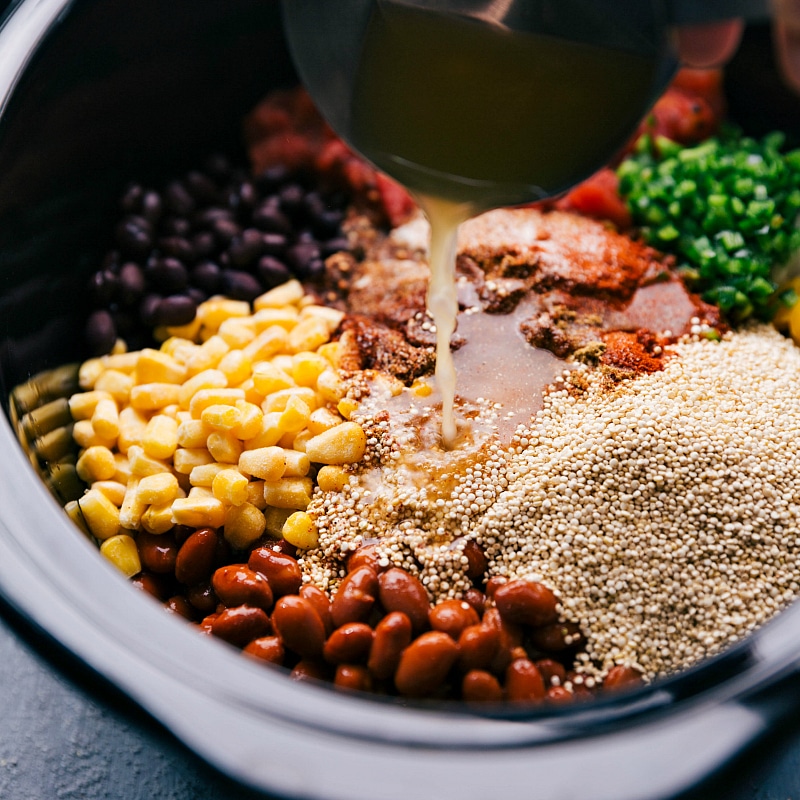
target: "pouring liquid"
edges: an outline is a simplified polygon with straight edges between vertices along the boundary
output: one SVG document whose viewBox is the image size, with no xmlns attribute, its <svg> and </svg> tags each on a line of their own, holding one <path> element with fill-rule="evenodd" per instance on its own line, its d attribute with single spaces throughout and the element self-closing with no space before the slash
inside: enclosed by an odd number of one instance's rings
<svg viewBox="0 0 800 800">
<path fill-rule="evenodd" d="M 657 84 L 664 54 L 656 51 L 648 55 L 605 48 L 534 33 L 508 30 L 502 26 L 388 0 L 376 0 L 367 29 L 352 99 L 350 129 L 342 132 L 357 150 L 413 192 L 431 224 L 429 309 L 437 329 L 436 381 L 443 399 L 443 443 L 449 448 L 455 445 L 457 430 L 454 414 L 456 375 L 449 343 L 456 324 L 455 254 L 458 224 L 490 208 L 527 202 L 558 194 L 602 166 L 634 129 Z"/>
</svg>

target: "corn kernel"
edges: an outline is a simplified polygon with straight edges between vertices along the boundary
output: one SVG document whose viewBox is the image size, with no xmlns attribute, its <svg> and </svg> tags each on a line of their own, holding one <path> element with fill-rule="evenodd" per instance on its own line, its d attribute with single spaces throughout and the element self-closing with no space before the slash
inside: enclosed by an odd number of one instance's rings
<svg viewBox="0 0 800 800">
<path fill-rule="evenodd" d="M 112 450 L 115 444 L 115 439 L 106 439 L 98 435 L 95 431 L 91 421 L 87 419 L 83 419 L 74 423 L 72 433 L 74 441 L 82 448 L 87 448 L 93 446 L 105 446 Z"/>
<path fill-rule="evenodd" d="M 210 428 L 217 431 L 223 431 L 228 432 L 237 427 L 241 421 L 241 411 L 233 405 L 214 404 L 206 407 L 201 414 L 201 420 Z"/>
<path fill-rule="evenodd" d="M 253 316 L 256 332 L 259 332 L 273 325 L 277 325 L 289 331 L 297 324 L 299 317 L 298 309 L 294 306 L 285 306 L 280 308 L 264 308 L 256 311 Z"/>
<path fill-rule="evenodd" d="M 202 527 L 218 528 L 224 524 L 225 516 L 225 507 L 220 501 L 213 497 L 195 495 L 176 499 L 172 505 L 173 523 L 197 528 Z"/>
<path fill-rule="evenodd" d="M 249 450 L 272 446 L 278 443 L 283 435 L 283 432 L 280 427 L 280 419 L 282 412 L 271 412 L 263 414 L 261 426 L 259 433 L 245 442 L 245 448 Z"/>
<path fill-rule="evenodd" d="M 201 418 L 203 410 L 212 405 L 226 405 L 235 406 L 235 402 L 240 399 L 245 399 L 244 393 L 241 389 L 231 388 L 221 388 L 217 389 L 202 389 L 194 394 L 189 404 L 189 409 L 194 419 Z"/>
<path fill-rule="evenodd" d="M 298 353 L 302 351 L 314 351 L 322 345 L 328 342 L 330 338 L 330 333 L 327 326 L 323 321 L 313 318 L 307 318 L 296 325 L 289 334 L 287 346 L 290 352 L 294 353 Z"/>
<path fill-rule="evenodd" d="M 291 477 L 273 481 L 265 480 L 264 489 L 264 495 L 267 505 L 288 509 L 305 510 L 310 503 L 313 486 L 311 479 L 306 477 Z"/>
<path fill-rule="evenodd" d="M 260 405 L 264 398 L 263 394 L 256 390 L 253 383 L 252 377 L 235 387 L 241 389 L 244 393 L 246 401 L 253 404 Z"/>
<path fill-rule="evenodd" d="M 85 520 L 81 512 L 79 504 L 77 500 L 66 502 L 65 509 L 68 516 L 77 527 L 86 535 L 91 536 L 91 533 Z"/>
<path fill-rule="evenodd" d="M 156 411 L 168 405 L 179 402 L 180 385 L 166 383 L 151 383 L 134 386 L 131 390 L 130 399 L 131 406 L 141 411 Z"/>
<path fill-rule="evenodd" d="M 285 540 L 298 548 L 306 550 L 317 546 L 319 538 L 317 527 L 310 515 L 304 511 L 297 511 L 289 516 L 282 529 L 282 535 Z"/>
<path fill-rule="evenodd" d="M 236 407 L 241 414 L 241 419 L 238 425 L 233 428 L 231 432 L 240 440 L 247 440 L 252 438 L 260 433 L 264 416 L 260 406 L 249 402 L 240 400 L 236 402 Z"/>
<path fill-rule="evenodd" d="M 362 459 L 366 450 L 366 436 L 361 426 L 354 422 L 345 422 L 310 439 L 306 444 L 306 452 L 311 461 L 315 463 L 338 465 L 356 463 Z"/>
<path fill-rule="evenodd" d="M 145 453 L 144 448 L 139 445 L 131 445 L 128 451 L 128 459 L 132 476 L 141 477 L 172 471 L 169 464 L 162 460 L 154 458 Z"/>
<path fill-rule="evenodd" d="M 282 477 L 286 468 L 286 451 L 279 447 L 270 446 L 261 448 L 243 451 L 238 461 L 238 468 L 243 474 L 269 481 L 275 481 Z"/>
<path fill-rule="evenodd" d="M 111 355 L 121 355 L 127 353 L 127 343 L 122 339 L 118 337 L 112 346 L 111 351 Z"/>
<path fill-rule="evenodd" d="M 179 487 L 177 479 L 174 474 L 165 472 L 142 477 L 139 482 L 138 489 L 139 499 L 144 503 L 150 505 L 162 505 L 170 503 L 179 496 Z"/>
<path fill-rule="evenodd" d="M 309 440 L 313 437 L 311 433 L 307 428 L 294 435 L 291 444 L 291 449 L 305 454 L 308 440 Z"/>
<path fill-rule="evenodd" d="M 308 429 L 313 436 L 317 435 L 338 425 L 343 421 L 340 415 L 324 407 L 317 409 L 311 413 L 308 423 Z"/>
<path fill-rule="evenodd" d="M 181 384 L 187 378 L 187 368 L 170 355 L 162 350 L 157 350 L 146 348 L 141 351 L 136 365 L 135 376 L 137 384 L 160 383 Z"/>
<path fill-rule="evenodd" d="M 221 360 L 229 352 L 230 347 L 224 339 L 217 335 L 212 335 L 192 353 L 187 362 L 186 366 L 189 374 L 193 375 L 198 374 L 206 370 L 217 368 Z"/>
<path fill-rule="evenodd" d="M 281 285 L 270 290 L 258 297 L 253 302 L 253 307 L 256 312 L 266 308 L 279 308 L 296 304 L 304 297 L 304 291 L 302 285 L 299 281 L 293 279 Z"/>
<path fill-rule="evenodd" d="M 139 477 L 133 477 L 126 487 L 126 492 L 124 500 L 119 512 L 120 526 L 128 530 L 136 530 L 139 526 L 141 517 L 147 506 L 139 497 L 138 493 Z"/>
<path fill-rule="evenodd" d="M 177 436 L 178 446 L 185 448 L 202 448 L 206 446 L 207 439 L 212 431 L 201 419 L 190 419 L 180 423 L 178 427 Z"/>
<path fill-rule="evenodd" d="M 306 427 L 311 413 L 311 409 L 307 403 L 297 395 L 290 396 L 283 412 L 282 412 L 279 425 L 284 432 L 297 433 Z"/>
<path fill-rule="evenodd" d="M 255 363 L 252 374 L 253 386 L 261 395 L 265 397 L 277 391 L 289 388 L 295 385 L 294 381 L 290 375 L 277 367 L 273 363 L 266 361 Z"/>
<path fill-rule="evenodd" d="M 341 346 L 338 340 L 334 342 L 329 342 L 320 346 L 316 352 L 321 355 L 335 368 L 339 366 L 341 350 Z"/>
<path fill-rule="evenodd" d="M 116 474 L 116 463 L 112 452 L 109 448 L 101 446 L 92 446 L 83 451 L 76 463 L 76 469 L 79 477 L 86 483 L 91 483 L 95 481 L 110 480 Z"/>
<path fill-rule="evenodd" d="M 192 340 L 196 339 L 199 334 L 202 323 L 196 316 L 191 322 L 178 326 L 165 326 L 155 331 L 155 338 L 160 341 L 168 340 L 168 338 L 175 338 Z"/>
<path fill-rule="evenodd" d="M 251 377 L 252 369 L 252 363 L 250 359 L 242 350 L 236 349 L 229 352 L 222 358 L 218 366 L 219 370 L 225 374 L 230 386 L 236 386 Z"/>
<path fill-rule="evenodd" d="M 253 317 L 245 317 L 241 318 L 230 318 L 223 321 L 220 325 L 218 331 L 218 335 L 232 348 L 239 350 L 254 339 L 256 334 L 256 326 Z"/>
<path fill-rule="evenodd" d="M 345 420 L 349 420 L 353 413 L 357 411 L 359 407 L 359 403 L 353 399 L 345 397 L 337 403 L 337 410 Z"/>
<path fill-rule="evenodd" d="M 212 484 L 212 491 L 215 497 L 222 502 L 232 505 L 237 506 L 241 505 L 247 501 L 248 493 L 247 488 L 249 481 L 244 475 L 236 469 L 231 468 L 220 471 L 215 477 Z"/>
<path fill-rule="evenodd" d="M 106 369 L 120 371 L 131 375 L 135 369 L 139 354 L 135 351 L 131 352 L 119 351 L 103 357 L 103 362 Z"/>
<path fill-rule="evenodd" d="M 160 535 L 166 533 L 174 527 L 172 515 L 172 501 L 163 504 L 162 505 L 149 505 L 142 515 L 140 522 L 141 527 L 148 533 Z"/>
<path fill-rule="evenodd" d="M 111 399 L 101 399 L 97 404 L 91 419 L 93 428 L 97 434 L 103 438 L 115 440 L 118 437 L 120 429 L 118 408 L 115 400 Z"/>
<path fill-rule="evenodd" d="M 286 450 L 284 452 L 286 467 L 282 477 L 303 477 L 307 475 L 310 470 L 311 462 L 307 455 L 303 452 L 292 449 Z"/>
<path fill-rule="evenodd" d="M 99 376 L 94 385 L 95 390 L 108 392 L 118 404 L 122 404 L 127 403 L 134 383 L 134 378 L 130 375 L 118 370 L 107 370 Z"/>
<path fill-rule="evenodd" d="M 100 547 L 100 553 L 122 572 L 128 578 L 132 577 L 141 571 L 141 563 L 136 544 L 133 538 L 126 534 L 121 534 L 112 537 L 103 542 Z"/>
<path fill-rule="evenodd" d="M 215 369 L 211 369 L 200 373 L 187 380 L 181 387 L 179 394 L 179 404 L 182 409 L 189 409 L 192 398 L 201 390 L 216 389 L 226 388 L 229 384 L 226 376 L 222 371 Z"/>
<path fill-rule="evenodd" d="M 248 548 L 263 535 L 266 525 L 264 515 L 257 507 L 248 502 L 227 508 L 224 523 L 224 537 L 233 548 L 242 550 Z"/>
<path fill-rule="evenodd" d="M 197 316 L 204 327 L 214 331 L 218 330 L 224 320 L 234 317 L 250 317 L 250 305 L 245 301 L 239 301 L 221 297 L 213 297 L 203 303 L 198 307 Z"/>
<path fill-rule="evenodd" d="M 264 412 L 280 411 L 281 412 L 285 410 L 289 402 L 289 398 L 295 397 L 300 398 L 306 405 L 309 409 L 309 414 L 318 406 L 316 393 L 309 387 L 293 387 L 273 392 L 266 398 L 262 404 L 262 408 Z"/>
<path fill-rule="evenodd" d="M 121 453 L 127 453 L 130 445 L 140 445 L 144 436 L 148 421 L 146 416 L 130 406 L 126 406 L 119 412 L 119 435 L 117 441 L 117 446 Z"/>
<path fill-rule="evenodd" d="M 250 504 L 261 510 L 266 509 L 266 503 L 264 499 L 264 494 L 263 490 L 264 482 L 260 480 L 252 480 L 248 482 L 247 490 L 248 496 L 246 501 Z"/>
<path fill-rule="evenodd" d="M 69 407 L 73 420 L 91 419 L 98 403 L 102 400 L 112 400 L 111 395 L 107 392 L 101 392 L 93 390 L 86 392 L 73 394 L 69 399 Z"/>
<path fill-rule="evenodd" d="M 120 509 L 98 490 L 89 489 L 78 501 L 81 514 L 92 535 L 98 539 L 104 540 L 119 533 L 120 523 Z"/>
<path fill-rule="evenodd" d="M 178 448 L 173 457 L 173 465 L 175 472 L 183 474 L 189 475 L 195 467 L 207 464 L 214 463 L 215 460 L 208 450 L 204 448 Z"/>
<path fill-rule="evenodd" d="M 281 326 L 273 325 L 258 334 L 254 340 L 246 345 L 242 350 L 253 363 L 268 359 L 286 348 L 288 340 L 287 332 Z"/>
<path fill-rule="evenodd" d="M 272 358 L 271 362 L 273 365 L 287 374 L 291 374 L 293 367 L 293 356 L 287 353 L 279 353 Z"/>
<path fill-rule="evenodd" d="M 148 422 L 140 444 L 146 455 L 158 459 L 164 459 L 171 458 L 178 446 L 178 424 L 175 419 L 164 414 L 156 414 Z"/>
<path fill-rule="evenodd" d="M 294 513 L 292 509 L 287 509 L 267 506 L 264 510 L 265 530 L 271 537 L 279 539 L 282 538 L 282 531 L 285 523 L 289 516 Z"/>
<path fill-rule="evenodd" d="M 317 476 L 317 483 L 320 489 L 325 492 L 341 492 L 349 483 L 349 476 L 341 466 L 327 465 L 319 469 Z"/>
<path fill-rule="evenodd" d="M 330 367 L 327 361 L 323 356 L 312 352 L 304 351 L 293 356 L 291 376 L 296 384 L 300 386 L 314 387 L 320 374 Z"/>
<path fill-rule="evenodd" d="M 207 464 L 196 466 L 189 475 L 190 482 L 193 487 L 198 486 L 211 487 L 214 479 L 219 472 L 231 468 L 231 464 L 214 462 Z"/>
<path fill-rule="evenodd" d="M 302 308 L 299 315 L 301 321 L 310 318 L 317 320 L 325 324 L 331 334 L 338 328 L 345 316 L 344 312 L 334 308 L 315 304 L 311 304 Z"/>
<path fill-rule="evenodd" d="M 78 378 L 79 386 L 85 391 L 91 390 L 94 386 L 95 382 L 106 369 L 101 358 L 93 358 L 87 360 L 80 365 Z"/>
<path fill-rule="evenodd" d="M 127 485 L 132 478 L 132 474 L 129 460 L 126 455 L 119 453 L 115 453 L 114 458 L 115 456 L 116 471 L 113 480 L 123 484 Z"/>
<path fill-rule="evenodd" d="M 244 449 L 243 443 L 235 436 L 231 433 L 220 431 L 216 431 L 209 435 L 207 442 L 207 448 L 216 461 L 225 463 L 234 464 L 238 463 L 240 457 Z"/>
<path fill-rule="evenodd" d="M 344 397 L 345 393 L 345 387 L 343 382 L 335 370 L 330 369 L 321 373 L 317 380 L 316 387 L 317 392 L 324 398 L 327 403 L 336 404 L 340 402 Z"/>
<path fill-rule="evenodd" d="M 119 508 L 123 503 L 126 490 L 126 485 L 113 480 L 101 480 L 91 484 L 90 488 L 100 492 L 110 500 L 113 504 Z"/>
</svg>

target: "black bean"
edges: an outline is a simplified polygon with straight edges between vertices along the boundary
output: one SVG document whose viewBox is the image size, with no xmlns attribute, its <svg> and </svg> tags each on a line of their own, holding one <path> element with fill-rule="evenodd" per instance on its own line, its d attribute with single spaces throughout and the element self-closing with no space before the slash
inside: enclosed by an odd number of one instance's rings
<svg viewBox="0 0 800 800">
<path fill-rule="evenodd" d="M 135 258 L 144 256 L 151 250 L 153 242 L 151 225 L 144 218 L 133 216 L 128 216 L 116 228 L 116 240 L 122 251 Z"/>
<path fill-rule="evenodd" d="M 320 259 L 321 255 L 319 246 L 316 242 L 310 241 L 298 242 L 298 243 L 287 249 L 286 257 L 288 266 L 301 278 L 308 269 L 308 266 L 311 261 Z"/>
<path fill-rule="evenodd" d="M 267 168 L 258 176 L 256 180 L 259 187 L 264 193 L 270 193 L 275 191 L 289 179 L 289 170 L 283 165 L 276 165 Z"/>
<path fill-rule="evenodd" d="M 199 305 L 206 300 L 207 300 L 209 295 L 201 289 L 190 286 L 184 293 L 194 301 L 195 305 Z"/>
<path fill-rule="evenodd" d="M 141 203 L 144 192 L 144 188 L 139 184 L 135 183 L 130 185 L 124 190 L 120 204 L 123 211 L 130 214 L 138 214 L 141 210 Z"/>
<path fill-rule="evenodd" d="M 206 175 L 198 171 L 190 171 L 186 176 L 185 182 L 187 191 L 198 201 L 205 204 L 213 202 L 217 195 L 217 188 L 212 179 Z"/>
<path fill-rule="evenodd" d="M 150 259 L 145 268 L 145 274 L 155 287 L 167 294 L 178 292 L 184 289 L 188 284 L 188 272 L 186 266 L 179 260 L 169 257 Z"/>
<path fill-rule="evenodd" d="M 177 216 L 171 216 L 163 219 L 160 225 L 160 232 L 165 236 L 175 236 L 184 237 L 189 235 L 191 231 L 191 223 L 185 217 Z"/>
<path fill-rule="evenodd" d="M 173 257 L 184 262 L 190 262 L 194 261 L 195 257 L 194 249 L 188 240 L 181 236 L 169 236 L 158 239 L 158 249 L 165 255 Z"/>
<path fill-rule="evenodd" d="M 267 232 L 262 234 L 262 249 L 264 254 L 279 257 L 281 257 L 285 252 L 287 244 L 287 238 L 284 234 Z"/>
<path fill-rule="evenodd" d="M 237 266 L 243 267 L 252 264 L 262 254 L 264 247 L 263 234 L 254 228 L 247 228 L 238 236 L 233 238 L 228 248 L 228 252 L 232 263 Z"/>
<path fill-rule="evenodd" d="M 121 267 L 119 275 L 120 289 L 119 296 L 122 303 L 129 306 L 138 303 L 145 291 L 146 283 L 143 271 L 140 266 L 131 262 L 127 262 Z"/>
<path fill-rule="evenodd" d="M 325 268 L 324 261 L 320 258 L 314 258 L 307 262 L 304 269 L 298 272 L 298 277 L 305 280 L 312 281 L 317 281 L 321 280 L 325 272 Z"/>
<path fill-rule="evenodd" d="M 110 313 L 105 309 L 92 312 L 88 317 L 85 328 L 85 338 L 92 354 L 96 356 L 108 353 L 116 342 L 116 329 Z"/>
<path fill-rule="evenodd" d="M 224 294 L 229 297 L 236 300 L 241 300 L 252 301 L 262 293 L 263 289 L 258 279 L 249 273 L 238 270 L 227 270 L 222 273 L 221 287 Z"/>
<path fill-rule="evenodd" d="M 259 193 L 255 186 L 250 181 L 245 181 L 239 186 L 235 195 L 235 202 L 233 205 L 241 211 L 254 208 L 259 199 Z"/>
<path fill-rule="evenodd" d="M 219 292 L 221 284 L 221 278 L 222 270 L 216 263 L 209 261 L 204 261 L 195 266 L 191 273 L 191 283 L 209 294 L 213 294 Z"/>
<path fill-rule="evenodd" d="M 126 338 L 132 334 L 136 327 L 136 321 L 133 315 L 129 311 L 118 309 L 112 312 L 112 317 L 118 336 Z"/>
<path fill-rule="evenodd" d="M 166 188 L 164 194 L 165 205 L 169 211 L 178 216 L 187 216 L 193 212 L 196 206 L 195 200 L 184 185 L 178 181 L 171 181 Z"/>
<path fill-rule="evenodd" d="M 289 235 L 292 230 L 291 224 L 286 216 L 274 202 L 267 201 L 254 210 L 252 217 L 252 222 L 260 231 Z"/>
<path fill-rule="evenodd" d="M 217 251 L 217 246 L 216 240 L 212 232 L 206 231 L 201 231 L 194 234 L 191 238 L 191 245 L 196 258 L 201 259 L 207 258 Z"/>
<path fill-rule="evenodd" d="M 217 241 L 222 246 L 227 247 L 235 237 L 241 233 L 240 225 L 231 219 L 219 218 L 214 221 L 211 227 Z"/>
<path fill-rule="evenodd" d="M 196 312 L 196 305 L 194 300 L 186 295 L 180 294 L 176 294 L 171 296 L 163 298 L 159 304 L 157 313 L 158 323 L 162 325 L 171 326 L 186 325 L 194 319 Z"/>
<path fill-rule="evenodd" d="M 263 256 L 259 261 L 257 266 L 256 273 L 265 289 L 271 289 L 291 279 L 293 276 L 286 264 L 272 256 Z"/>
<path fill-rule="evenodd" d="M 234 217 L 233 213 L 230 209 L 219 207 L 213 207 L 201 210 L 196 216 L 196 224 L 201 227 L 212 229 L 217 220 L 222 219 L 231 221 Z"/>
<path fill-rule="evenodd" d="M 338 233 L 344 217 L 341 211 L 330 209 L 323 209 L 320 213 L 312 217 L 311 222 L 312 228 L 316 236 L 323 239 L 334 236 Z"/>
<path fill-rule="evenodd" d="M 349 243 L 346 237 L 342 236 L 338 236 L 323 242 L 320 245 L 321 254 L 324 259 L 338 252 L 349 249 Z"/>
<path fill-rule="evenodd" d="M 118 276 L 109 269 L 104 269 L 96 272 L 90 277 L 88 289 L 92 300 L 94 304 L 101 307 L 106 306 L 116 298 L 119 290 L 120 280 Z"/>
<path fill-rule="evenodd" d="M 231 170 L 231 166 L 227 157 L 221 154 L 214 154 L 207 159 L 204 166 L 205 171 L 216 181 L 222 181 L 229 177 Z"/>
<path fill-rule="evenodd" d="M 288 216 L 293 219 L 301 217 L 306 208 L 304 207 L 305 193 L 302 187 L 296 183 L 289 183 L 282 187 L 278 194 L 281 210 Z"/>
<path fill-rule="evenodd" d="M 150 190 L 144 193 L 141 202 L 141 215 L 152 223 L 156 223 L 161 217 L 163 210 L 163 205 L 161 197 L 157 192 Z"/>
<path fill-rule="evenodd" d="M 139 318 L 144 325 L 151 328 L 159 324 L 159 307 L 163 298 L 159 294 L 151 293 L 144 297 L 139 307 Z"/>
</svg>

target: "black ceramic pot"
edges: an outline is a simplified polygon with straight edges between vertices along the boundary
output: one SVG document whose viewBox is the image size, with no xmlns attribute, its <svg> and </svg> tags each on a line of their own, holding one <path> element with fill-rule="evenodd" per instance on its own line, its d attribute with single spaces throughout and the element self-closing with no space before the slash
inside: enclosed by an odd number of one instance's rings
<svg viewBox="0 0 800 800">
<path fill-rule="evenodd" d="M 636 800 L 666 797 L 694 784 L 748 745 L 793 707 L 785 686 L 800 661 L 800 608 L 789 609 L 748 641 L 698 668 L 638 692 L 579 707 L 528 711 L 418 705 L 345 695 L 325 687 L 291 682 L 282 672 L 262 668 L 169 616 L 121 577 L 72 526 L 16 439 L 9 390 L 34 374 L 81 357 L 82 286 L 105 248 L 120 189 L 127 180 L 165 177 L 192 166 L 211 151 L 238 149 L 240 117 L 269 89 L 295 82 L 283 41 L 278 3 L 273 0 L 74 0 L 22 0 L 0 31 L 0 376 L 5 412 L 0 418 L 0 594 L 31 623 L 70 650 L 91 670 L 104 676 L 210 763 L 246 784 L 283 796 L 337 800 L 397 800 L 408 797 L 484 800 L 499 794 L 518 797 Z M 759 83 L 753 93 L 777 103 Z M 750 99 L 740 105 L 760 122 Z"/>
</svg>

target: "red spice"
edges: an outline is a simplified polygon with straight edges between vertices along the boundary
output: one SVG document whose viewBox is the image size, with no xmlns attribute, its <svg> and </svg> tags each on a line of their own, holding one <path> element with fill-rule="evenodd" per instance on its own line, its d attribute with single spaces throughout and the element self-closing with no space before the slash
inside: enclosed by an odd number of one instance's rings
<svg viewBox="0 0 800 800">
<path fill-rule="evenodd" d="M 636 374 L 651 373 L 663 370 L 664 366 L 663 358 L 653 352 L 659 341 L 650 331 L 641 330 L 634 333 L 616 331 L 608 333 L 605 337 L 606 349 L 600 360 L 603 365 L 632 372 Z"/>
</svg>

